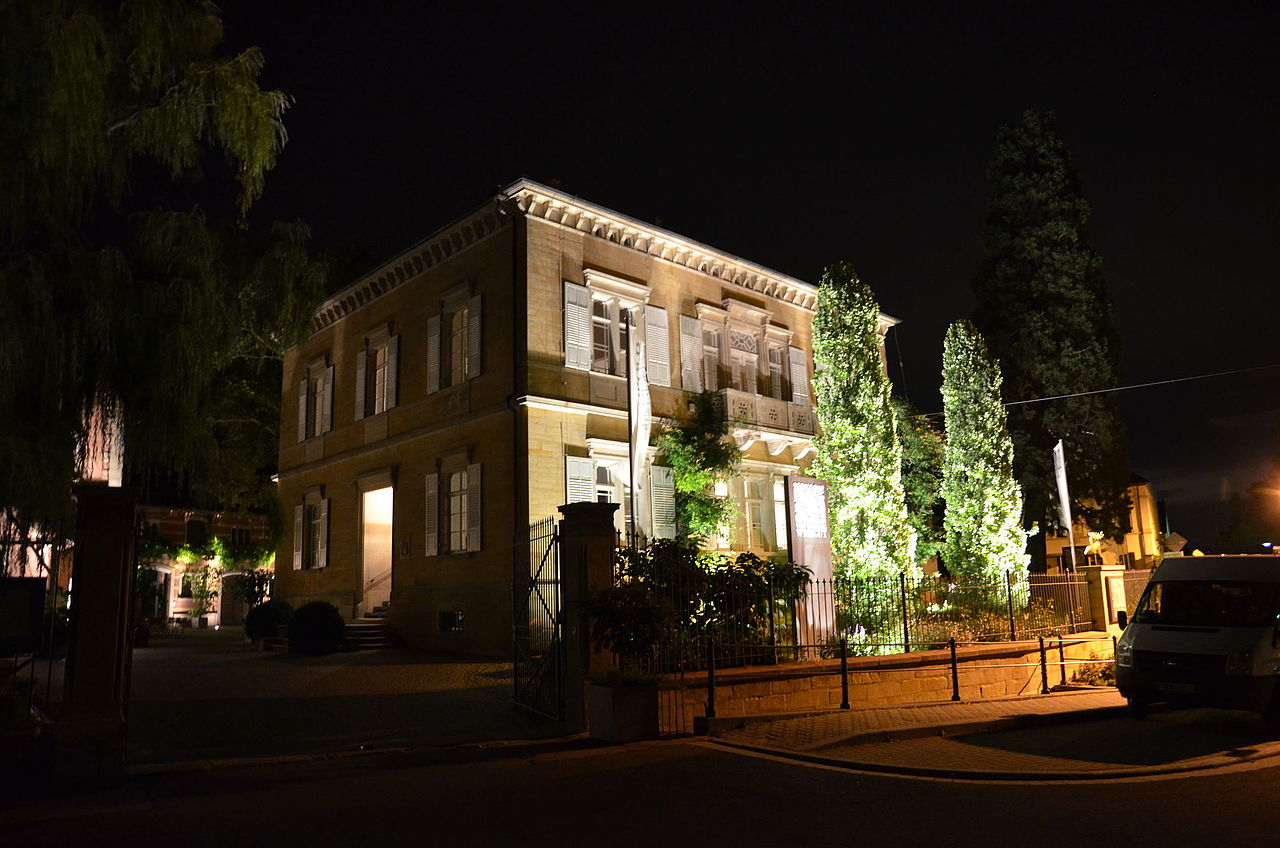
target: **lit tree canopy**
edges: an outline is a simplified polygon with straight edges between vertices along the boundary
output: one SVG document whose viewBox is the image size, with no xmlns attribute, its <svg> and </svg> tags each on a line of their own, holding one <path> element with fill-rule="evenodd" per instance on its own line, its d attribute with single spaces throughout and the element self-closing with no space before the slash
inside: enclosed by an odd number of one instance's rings
<svg viewBox="0 0 1280 848">
<path fill-rule="evenodd" d="M 893 403 L 897 434 L 903 457 L 902 479 L 909 521 L 916 534 L 915 560 L 922 564 L 941 551 L 944 541 L 942 499 L 941 493 L 943 460 L 945 440 L 941 431 L 926 417 L 904 399 L 895 396 Z"/>
<path fill-rule="evenodd" d="M 942 393 L 947 436 L 944 453 L 942 493 L 945 501 L 946 565 L 953 577 L 967 579 L 979 584 L 1003 582 L 1007 570 L 1023 575 L 1030 557 L 1025 554 L 1026 535 L 1021 526 L 1022 493 L 1013 475 L 1013 448 L 1007 426 L 1007 416 L 1001 400 L 1001 376 L 999 364 L 991 357 L 979 332 L 967 321 L 958 321 L 948 329 L 944 342 Z"/>
<path fill-rule="evenodd" d="M 816 401 L 820 433 L 815 439 L 814 473 L 829 484 L 832 548 L 836 573 L 852 576 L 895 574 L 913 568 L 915 535 L 908 520 L 902 481 L 902 452 L 896 435 L 889 380 L 883 368 L 878 331 L 879 309 L 872 293 L 847 262 L 829 266 L 821 277 L 813 326 Z"/>
<path fill-rule="evenodd" d="M 17 0 L 0 5 L 0 160 L 0 440 L 0 501 L 11 520 L 56 531 L 69 517 L 69 484 L 75 477 L 92 410 L 118 410 L 126 460 L 134 473 L 156 469 L 185 476 L 224 460 L 219 405 L 238 390 L 225 376 L 268 358 L 296 339 L 324 280 L 322 269 L 305 256 L 306 227 L 281 224 L 255 243 L 232 227 L 217 225 L 190 202 L 187 178 L 229 170 L 237 186 L 232 216 L 242 222 L 284 142 L 285 94 L 258 88 L 261 54 L 255 48 L 230 57 L 215 53 L 223 28 L 213 4 L 178 0 L 133 0 L 124 4 L 88 0 Z"/>
<path fill-rule="evenodd" d="M 1004 369 L 1004 398 L 1008 402 L 1069 395 L 1118 385 L 1119 339 L 1102 275 L 1102 258 L 1089 246 L 1086 229 L 1090 211 L 1052 113 L 1028 111 L 1017 124 L 1001 128 L 988 174 L 989 204 L 983 240 L 983 256 L 972 284 L 979 303 L 974 321 Z M 1015 449 L 1015 473 L 1025 493 L 1024 527 L 1052 522 L 1054 482 L 1051 451 L 1058 439 L 1064 439 L 1074 512 L 1084 518 L 1092 529 L 1116 537 L 1127 514 L 1128 459 L 1124 431 L 1113 394 L 1098 394 L 1009 407 L 1009 426 Z"/>
</svg>

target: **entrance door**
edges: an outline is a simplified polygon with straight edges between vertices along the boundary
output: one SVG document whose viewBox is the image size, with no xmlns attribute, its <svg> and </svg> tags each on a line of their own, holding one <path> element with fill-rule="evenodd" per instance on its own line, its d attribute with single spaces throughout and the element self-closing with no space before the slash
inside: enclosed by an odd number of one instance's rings
<svg viewBox="0 0 1280 848">
<path fill-rule="evenodd" d="M 390 598 L 393 548 L 392 524 L 394 491 L 392 487 L 364 491 L 362 498 L 362 536 L 363 590 L 360 611 L 366 614 Z"/>
</svg>

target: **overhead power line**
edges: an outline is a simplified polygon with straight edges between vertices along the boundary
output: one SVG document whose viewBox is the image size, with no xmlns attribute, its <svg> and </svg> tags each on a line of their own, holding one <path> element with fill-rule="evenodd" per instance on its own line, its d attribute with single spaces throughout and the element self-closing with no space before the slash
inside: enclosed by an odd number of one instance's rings
<svg viewBox="0 0 1280 848">
<path fill-rule="evenodd" d="M 1108 388 L 1004 403 L 1005 407 L 1058 400 L 1149 387 L 1192 381 L 1280 368 L 1280 363 L 1169 379 Z M 941 416 L 942 412 L 923 413 L 921 417 L 934 417 Z"/>
<path fill-rule="evenodd" d="M 1243 373 L 1248 373 L 1280 367 L 1280 363 L 1212 373 L 1129 385 L 1048 397 L 1009 402 L 1003 405 L 1010 406 L 1051 401 L 1155 386 L 1213 378 Z"/>
</svg>

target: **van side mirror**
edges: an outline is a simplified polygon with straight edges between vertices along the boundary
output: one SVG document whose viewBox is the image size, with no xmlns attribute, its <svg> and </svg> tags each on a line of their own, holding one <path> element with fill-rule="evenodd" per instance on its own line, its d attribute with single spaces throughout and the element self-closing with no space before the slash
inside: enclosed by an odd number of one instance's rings
<svg viewBox="0 0 1280 848">
<path fill-rule="evenodd" d="M 1128 617 L 1126 610 L 1118 610 L 1116 614 L 1117 616 L 1117 623 L 1121 630 L 1125 629 L 1127 627 Z"/>
</svg>

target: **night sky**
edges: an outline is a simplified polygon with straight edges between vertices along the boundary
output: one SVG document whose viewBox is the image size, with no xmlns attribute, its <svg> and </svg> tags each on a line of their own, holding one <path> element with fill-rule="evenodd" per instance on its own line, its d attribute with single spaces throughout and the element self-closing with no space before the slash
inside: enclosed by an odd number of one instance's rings
<svg viewBox="0 0 1280 848">
<path fill-rule="evenodd" d="M 1280 189 L 1280 5 L 1269 3 L 626 4 L 503 4 L 222 2 L 229 49 L 257 43 L 266 53 L 263 85 L 286 90 L 297 100 L 286 119 L 291 138 L 254 214 L 259 220 L 302 217 L 312 226 L 318 248 L 359 236 L 380 261 L 402 250 L 521 176 L 559 184 L 563 190 L 814 283 L 827 263 L 847 258 L 901 324 L 890 336 L 891 377 L 924 412 L 938 412 L 942 336 L 949 321 L 969 316 L 985 201 L 985 170 L 997 128 L 1029 108 L 1055 109 L 1092 209 L 1091 240 L 1101 255 L 1123 342 L 1122 381 L 1140 383 L 1279 363 Z M 1280 368 L 1121 393 L 1134 471 L 1148 478 L 1168 505 L 1171 528 L 1208 547 L 1225 517 L 1224 498 L 1266 475 L 1270 458 L 1280 458 Z"/>
</svg>

